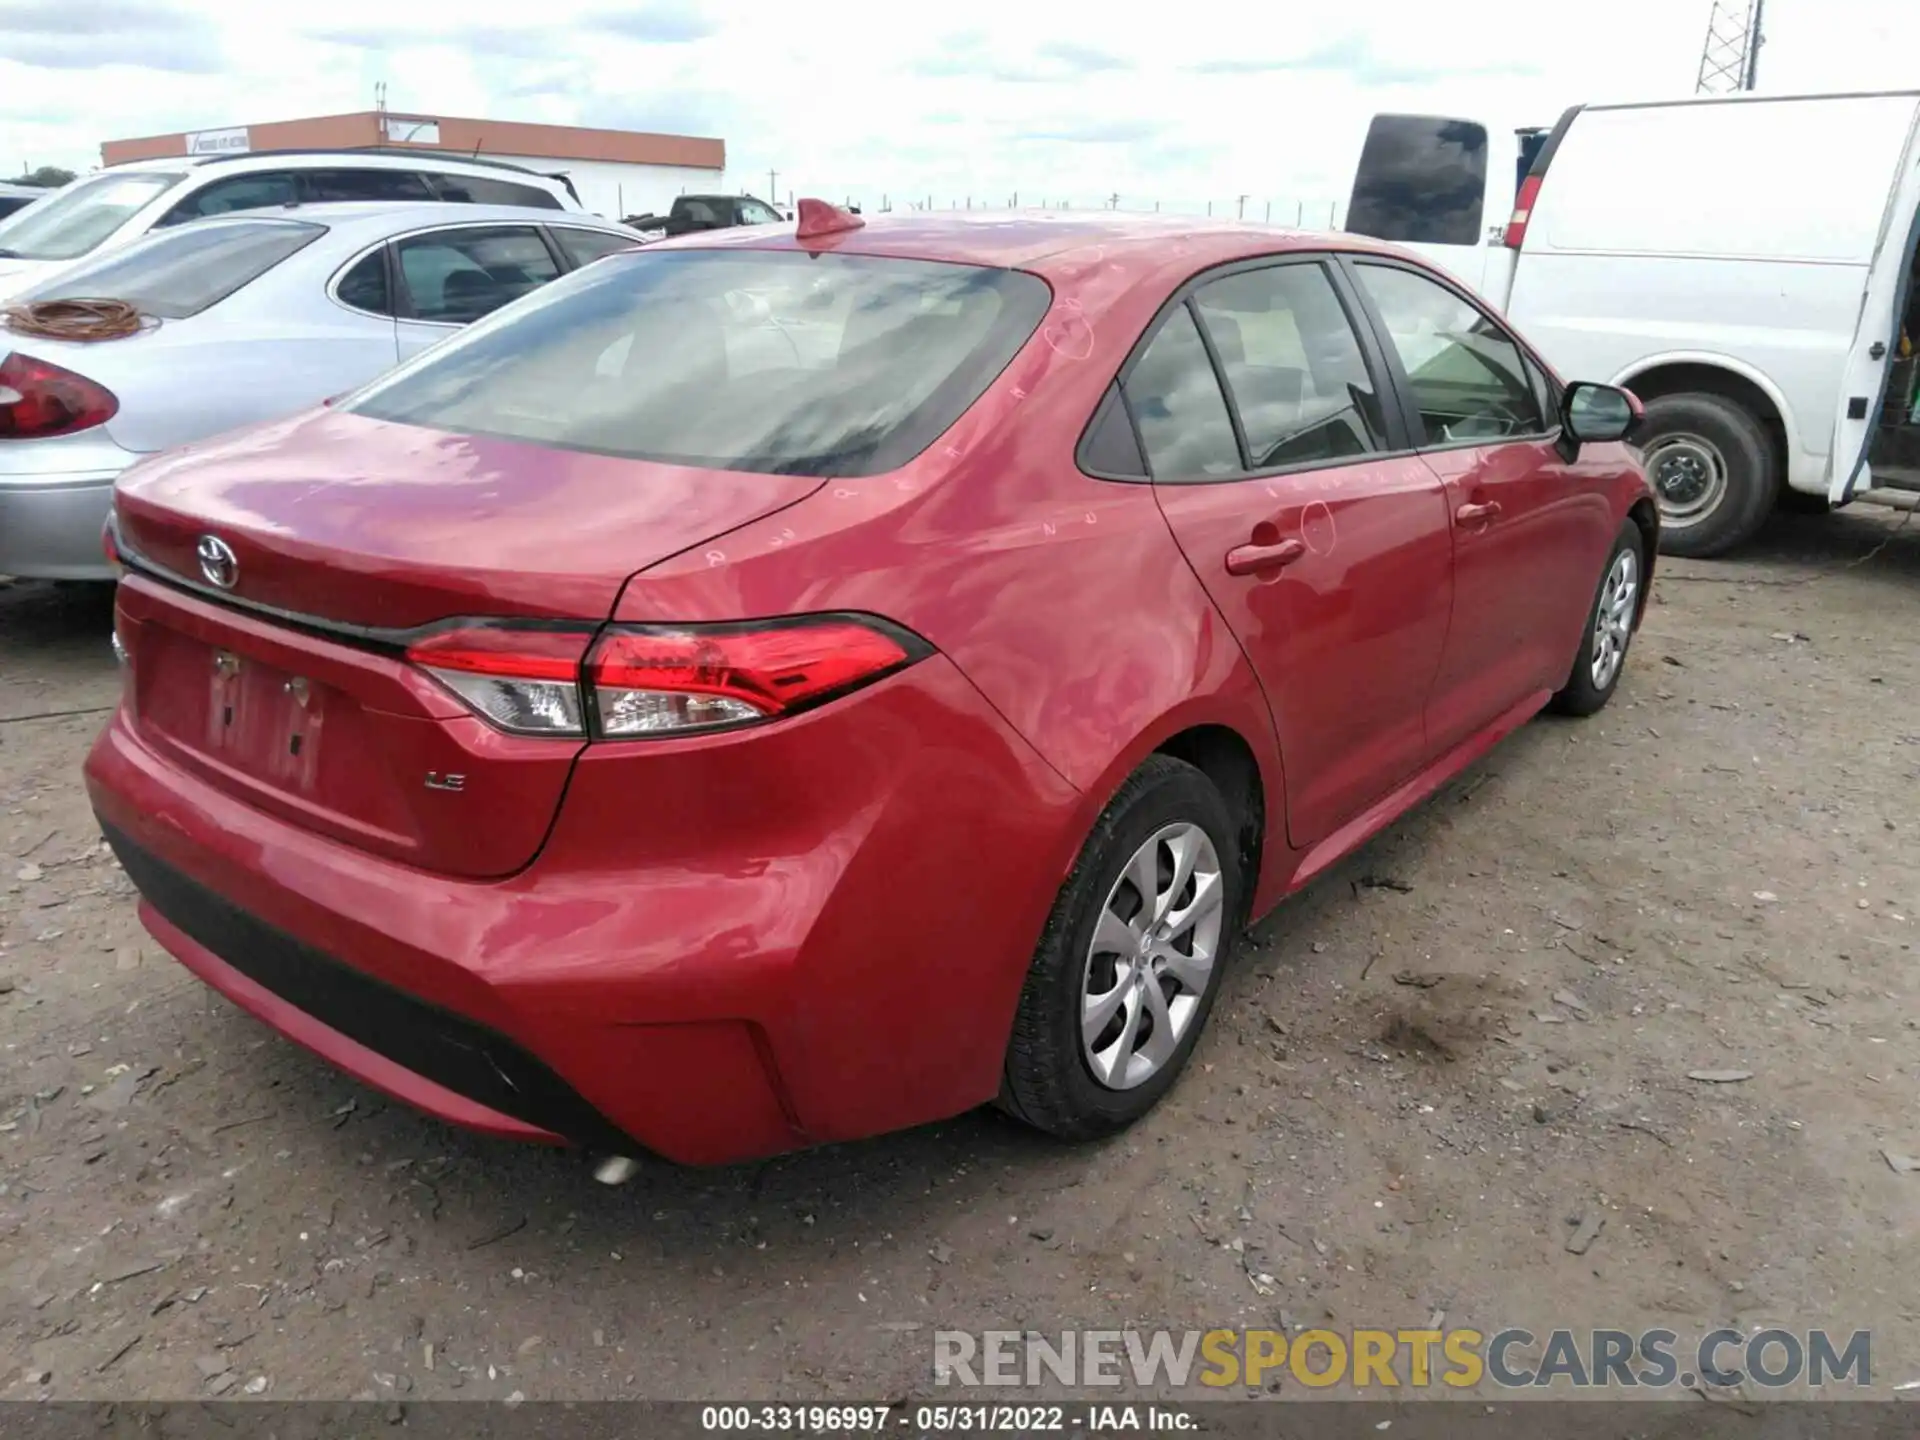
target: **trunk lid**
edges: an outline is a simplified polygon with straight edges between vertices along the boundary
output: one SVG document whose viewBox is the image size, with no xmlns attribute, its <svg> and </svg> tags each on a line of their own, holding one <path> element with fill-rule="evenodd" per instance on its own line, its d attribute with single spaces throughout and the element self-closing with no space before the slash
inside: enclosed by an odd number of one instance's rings
<svg viewBox="0 0 1920 1440">
<path fill-rule="evenodd" d="M 121 584 L 116 625 L 129 661 L 126 720 L 152 749 L 207 784 L 300 827 L 370 852 L 439 872 L 487 879 L 512 873 L 531 862 L 557 813 L 581 739 L 507 734 L 489 725 L 404 655 L 404 630 L 454 617 L 574 620 L 586 632 L 607 618 L 629 574 L 806 496 L 819 480 L 698 471 L 447 434 L 349 416 L 323 414 L 257 428 L 148 462 L 129 472 L 116 505 L 123 551 L 134 567 Z M 217 535 L 238 562 L 231 591 L 222 595 L 203 573 L 195 548 L 203 535 Z M 184 578 L 196 594 L 142 572 Z M 286 612 L 286 621 L 247 606 Z"/>
<path fill-rule="evenodd" d="M 226 542 L 238 562 L 233 597 L 325 623 L 400 630 L 455 616 L 605 619 L 628 575 L 798 501 L 821 487 L 818 478 L 710 471 L 426 429 L 324 410 L 239 431 L 212 442 L 177 449 L 129 471 L 120 481 L 116 503 L 122 538 L 136 556 L 197 586 L 206 584 L 195 549 L 204 534 Z"/>
</svg>

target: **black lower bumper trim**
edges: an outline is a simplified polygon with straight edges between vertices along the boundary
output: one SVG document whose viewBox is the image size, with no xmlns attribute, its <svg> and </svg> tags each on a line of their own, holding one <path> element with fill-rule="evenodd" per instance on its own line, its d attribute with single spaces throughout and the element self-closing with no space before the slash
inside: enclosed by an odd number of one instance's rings
<svg viewBox="0 0 1920 1440">
<path fill-rule="evenodd" d="M 631 1154 L 641 1148 L 533 1054 L 487 1027 L 395 988 L 283 933 L 166 864 L 102 820 L 102 831 L 134 885 L 162 917 L 225 963 L 325 1025 L 412 1072 L 474 1102 L 592 1149 Z"/>
</svg>

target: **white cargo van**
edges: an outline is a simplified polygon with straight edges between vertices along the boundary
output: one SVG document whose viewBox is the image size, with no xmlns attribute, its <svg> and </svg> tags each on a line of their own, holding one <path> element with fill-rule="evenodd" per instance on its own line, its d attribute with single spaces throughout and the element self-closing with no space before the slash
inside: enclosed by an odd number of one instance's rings
<svg viewBox="0 0 1920 1440">
<path fill-rule="evenodd" d="M 1920 509 L 1920 382 L 1913 353 L 1920 341 L 1920 92 L 1794 97 L 1745 96 L 1570 109 L 1543 141 L 1523 175 L 1496 159 L 1486 127 L 1474 121 L 1399 115 L 1376 117 L 1356 175 L 1347 229 L 1406 244 L 1447 268 L 1498 306 L 1559 370 L 1628 386 L 1648 404 L 1640 442 L 1664 512 L 1662 548 L 1680 555 L 1717 555 L 1747 539 L 1781 500 L 1817 510 L 1861 499 Z"/>
</svg>

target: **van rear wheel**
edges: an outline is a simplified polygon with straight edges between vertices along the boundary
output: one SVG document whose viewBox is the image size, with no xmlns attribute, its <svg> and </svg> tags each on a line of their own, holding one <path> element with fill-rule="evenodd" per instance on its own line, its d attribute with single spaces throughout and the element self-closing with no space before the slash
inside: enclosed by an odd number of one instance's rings
<svg viewBox="0 0 1920 1440">
<path fill-rule="evenodd" d="M 1639 439 L 1661 514 L 1661 552 L 1684 557 L 1707 557 L 1722 554 L 1749 539 L 1767 519 L 1779 491 L 1778 464 L 1770 439 L 1759 421 L 1739 404 L 1716 394 L 1680 393 L 1649 400 Z"/>
</svg>

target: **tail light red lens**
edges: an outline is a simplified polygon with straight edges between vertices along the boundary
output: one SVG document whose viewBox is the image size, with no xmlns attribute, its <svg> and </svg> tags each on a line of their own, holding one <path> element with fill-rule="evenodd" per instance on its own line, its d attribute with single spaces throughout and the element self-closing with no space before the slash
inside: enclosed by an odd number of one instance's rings
<svg viewBox="0 0 1920 1440">
<path fill-rule="evenodd" d="M 609 632 L 597 645 L 586 667 L 599 733 L 608 738 L 641 737 L 752 723 L 806 708 L 882 677 L 913 659 L 907 640 L 860 621 L 834 617 L 755 627 L 622 627 Z"/>
<path fill-rule="evenodd" d="M 838 615 L 745 625 L 610 627 L 591 648 L 592 632 L 583 628 L 538 628 L 508 624 L 459 626 L 424 637 L 409 647 L 406 655 L 492 725 L 514 734 L 627 739 L 660 737 L 756 723 L 804 710 L 868 684 L 931 653 L 923 641 L 883 623 Z"/>
<path fill-rule="evenodd" d="M 1504 243 L 1507 248 L 1518 250 L 1522 248 L 1532 215 L 1543 185 L 1543 176 L 1529 175 L 1523 182 L 1517 200 L 1515 208 L 1505 233 Z"/>
<path fill-rule="evenodd" d="M 461 627 L 432 634 L 409 646 L 406 658 L 423 668 L 489 722 L 512 734 L 584 736 L 583 709 L 579 680 L 581 663 L 592 635 L 585 629 L 547 629 L 506 625 Z"/>
<path fill-rule="evenodd" d="M 118 400 L 108 389 L 85 377 L 45 361 L 15 352 L 0 359 L 0 439 L 44 439 L 101 426 L 117 412 Z"/>
</svg>

